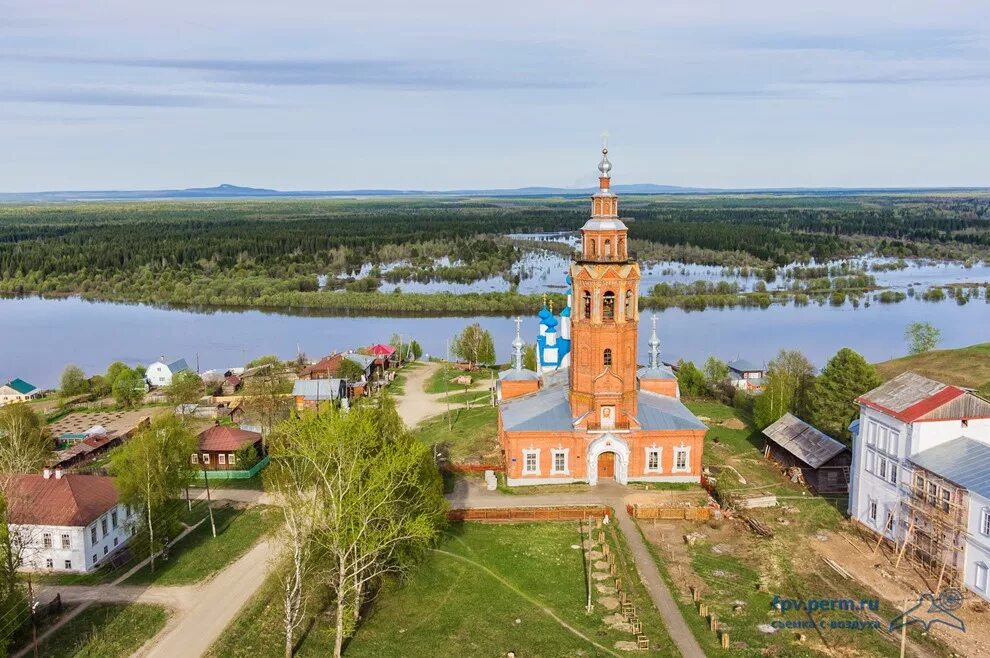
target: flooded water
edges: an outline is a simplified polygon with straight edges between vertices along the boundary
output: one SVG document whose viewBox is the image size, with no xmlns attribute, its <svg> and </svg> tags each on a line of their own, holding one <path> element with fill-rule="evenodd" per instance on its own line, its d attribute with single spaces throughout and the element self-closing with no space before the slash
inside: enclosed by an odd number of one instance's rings
<svg viewBox="0 0 990 658">
<path fill-rule="evenodd" d="M 510 317 L 324 317 L 272 312 L 222 310 L 207 312 L 67 299 L 0 299 L 0 382 L 19 377 L 43 387 L 55 386 L 66 363 L 76 363 L 89 374 L 100 373 L 114 360 L 147 364 L 164 355 L 170 359 L 182 357 L 201 370 L 237 366 L 258 355 L 273 353 L 287 359 L 302 351 L 311 357 L 388 340 L 393 332 L 419 341 L 427 353 L 445 355 L 448 340 L 474 320 L 493 333 L 500 360 L 508 360 L 515 326 Z M 841 347 L 852 347 L 873 362 L 901 355 L 905 351 L 904 330 L 907 324 L 917 320 L 933 322 L 943 333 L 943 347 L 958 347 L 990 340 L 990 305 L 982 298 L 961 306 L 950 300 L 934 304 L 911 298 L 898 304 L 851 307 L 775 305 L 767 309 L 741 308 L 688 312 L 672 308 L 657 314 L 664 360 L 683 358 L 699 362 L 713 354 L 727 360 L 739 356 L 760 364 L 771 358 L 782 348 L 801 350 L 819 367 Z M 645 360 L 649 313 L 643 313 L 639 340 L 640 362 Z M 526 341 L 534 343 L 538 325 L 534 314 L 524 318 L 523 330 Z"/>
</svg>

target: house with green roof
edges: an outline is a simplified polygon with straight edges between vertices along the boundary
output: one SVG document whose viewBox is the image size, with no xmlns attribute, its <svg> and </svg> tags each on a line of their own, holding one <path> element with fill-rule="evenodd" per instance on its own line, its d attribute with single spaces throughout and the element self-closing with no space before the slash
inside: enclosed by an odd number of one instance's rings
<svg viewBox="0 0 990 658">
<path fill-rule="evenodd" d="M 41 391 L 35 386 L 19 378 L 7 382 L 6 384 L 0 386 L 0 406 L 11 403 L 24 401 L 39 397 L 41 397 Z"/>
</svg>

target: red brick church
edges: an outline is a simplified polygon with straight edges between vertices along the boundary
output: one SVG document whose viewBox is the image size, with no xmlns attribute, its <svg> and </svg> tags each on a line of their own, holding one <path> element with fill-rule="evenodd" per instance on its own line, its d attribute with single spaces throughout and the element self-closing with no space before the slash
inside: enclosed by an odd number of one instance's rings
<svg viewBox="0 0 990 658">
<path fill-rule="evenodd" d="M 627 228 L 618 215 L 618 197 L 610 191 L 611 164 L 603 147 L 598 192 L 592 196 L 592 216 L 581 229 L 581 252 L 570 266 L 568 303 L 557 319 L 548 308 L 542 309 L 538 351 L 539 373 L 522 368 L 522 342 L 517 325 L 513 367 L 501 374 L 499 382 L 499 437 L 507 470 L 508 485 L 584 482 L 596 485 L 599 479 L 613 479 L 622 484 L 632 481 L 661 482 L 699 482 L 705 425 L 681 403 L 676 377 L 660 360 L 655 317 L 647 366 L 637 364 L 639 266 L 628 250 Z"/>
</svg>

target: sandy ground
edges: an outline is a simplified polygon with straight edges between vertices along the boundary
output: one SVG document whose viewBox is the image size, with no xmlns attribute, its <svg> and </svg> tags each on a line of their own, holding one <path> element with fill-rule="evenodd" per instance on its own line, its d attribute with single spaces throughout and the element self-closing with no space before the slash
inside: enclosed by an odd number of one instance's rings
<svg viewBox="0 0 990 658">
<path fill-rule="evenodd" d="M 426 363 L 421 367 L 409 370 L 407 375 L 403 394 L 397 398 L 397 409 L 400 416 L 409 428 L 413 428 L 425 419 L 447 412 L 447 407 L 442 394 L 430 394 L 425 392 L 425 384 L 430 377 L 440 366 L 436 363 Z"/>
</svg>

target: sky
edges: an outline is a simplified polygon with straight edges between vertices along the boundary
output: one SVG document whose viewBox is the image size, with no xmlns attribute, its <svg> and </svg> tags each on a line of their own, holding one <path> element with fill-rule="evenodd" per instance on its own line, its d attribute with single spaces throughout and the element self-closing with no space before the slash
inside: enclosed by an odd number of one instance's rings
<svg viewBox="0 0 990 658">
<path fill-rule="evenodd" d="M 476 2 L 295 0 L 169 0 L 165 2 L 49 0 L 0 0 L 0 191 L 181 188 L 231 184 L 292 190 L 373 188 L 438 189 L 592 185 L 603 131 L 607 129 L 615 182 L 715 187 L 777 187 L 990 186 L 990 3 L 985 0 L 724 0 L 673 0 Z"/>
</svg>

